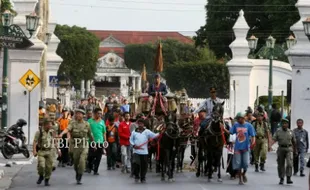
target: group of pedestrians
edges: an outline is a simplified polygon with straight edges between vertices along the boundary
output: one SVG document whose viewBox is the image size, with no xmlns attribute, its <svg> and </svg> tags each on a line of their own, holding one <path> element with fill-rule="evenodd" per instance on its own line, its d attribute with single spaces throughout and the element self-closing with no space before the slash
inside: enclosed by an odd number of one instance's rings
<svg viewBox="0 0 310 190">
<path fill-rule="evenodd" d="M 36 184 L 41 184 L 45 179 L 45 185 L 49 187 L 49 180 L 56 165 L 56 154 L 58 154 L 58 166 L 65 167 L 72 164 L 74 167 L 77 184 L 81 184 L 82 178 L 84 172 L 98 174 L 102 155 L 107 155 L 107 170 L 114 170 L 118 167 L 121 167 L 121 172 L 130 174 L 137 181 L 144 183 L 146 179 L 148 147 L 147 146 L 149 139 L 156 138 L 157 135 L 145 128 L 144 114 L 140 114 L 133 120 L 129 112 L 130 108 L 126 99 L 123 105 L 119 106 L 116 102 L 109 98 L 103 110 L 100 106 L 93 107 L 88 104 L 82 104 L 71 114 L 68 109 L 63 108 L 61 117 L 57 120 L 54 113 L 51 112 L 41 118 L 39 129 L 35 135 L 33 152 L 34 156 L 38 156 L 38 170 L 39 178 Z"/>
<path fill-rule="evenodd" d="M 255 165 L 255 172 L 266 171 L 265 165 L 268 151 L 271 151 L 273 144 L 278 143 L 277 156 L 277 164 L 278 176 L 280 179 L 279 184 L 283 184 L 286 176 L 286 184 L 292 184 L 293 182 L 291 177 L 298 174 L 302 177 L 306 176 L 304 172 L 305 164 L 305 155 L 308 151 L 308 133 L 303 127 L 303 120 L 299 118 L 296 122 L 296 128 L 292 129 L 289 128 L 290 121 L 287 117 L 283 119 L 275 104 L 273 107 L 270 117 L 269 117 L 263 106 L 259 106 L 253 111 L 250 107 L 244 112 L 239 112 L 234 119 L 230 118 L 226 119 L 226 127 L 230 128 L 230 139 L 227 146 L 228 152 L 228 165 L 227 172 L 231 174 L 231 179 L 239 178 L 239 184 L 243 184 L 247 182 L 246 172 L 250 163 Z M 199 115 L 194 121 L 194 137 L 198 137 L 200 128 L 205 128 L 210 119 L 214 103 L 219 103 L 223 101 L 216 97 L 216 89 L 212 87 L 210 90 L 210 98 L 203 102 L 195 112 Z M 192 146 L 192 157 L 196 156 L 195 146 Z M 230 123 L 231 128 L 227 123 Z"/>
</svg>

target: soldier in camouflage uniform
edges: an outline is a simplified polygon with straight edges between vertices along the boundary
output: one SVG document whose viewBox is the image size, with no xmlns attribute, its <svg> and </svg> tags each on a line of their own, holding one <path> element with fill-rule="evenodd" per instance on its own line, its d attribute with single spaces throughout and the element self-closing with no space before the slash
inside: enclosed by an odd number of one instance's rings
<svg viewBox="0 0 310 190">
<path fill-rule="evenodd" d="M 49 115 L 49 119 L 51 120 L 52 124 L 52 128 L 51 128 L 55 134 L 56 135 L 60 134 L 59 133 L 59 125 L 57 121 L 56 120 L 56 113 L 54 112 L 50 112 L 48 113 Z M 57 151 L 56 151 L 55 147 L 52 147 L 53 150 L 52 151 L 53 167 L 53 172 L 56 168 L 56 160 L 57 154 L 56 156 Z"/>
<path fill-rule="evenodd" d="M 33 144 L 33 154 L 35 157 L 38 156 L 38 163 L 37 168 L 39 176 L 39 178 L 37 182 L 37 184 L 41 184 L 44 179 L 45 179 L 45 186 L 49 186 L 49 180 L 51 176 L 53 164 L 53 159 L 52 154 L 55 149 L 53 149 L 53 145 L 58 150 L 58 154 L 60 154 L 60 150 L 56 147 L 56 143 L 54 141 L 55 134 L 51 128 L 52 128 L 52 121 L 46 118 L 41 122 L 42 126 L 41 126 L 39 131 L 36 132 Z"/>
<path fill-rule="evenodd" d="M 268 146 L 270 145 L 269 141 L 269 137 L 270 133 L 269 126 L 267 122 L 263 121 L 264 115 L 263 113 L 259 113 L 257 114 L 257 118 L 252 124 L 256 132 L 256 145 L 254 148 L 254 154 L 255 168 L 255 172 L 259 172 L 258 167 L 260 163 L 260 169 L 261 171 L 265 171 L 265 167 L 264 167 L 267 155 L 267 151 L 271 148 Z"/>
<path fill-rule="evenodd" d="M 276 131 L 273 137 L 273 144 L 278 141 L 277 159 L 278 171 L 278 175 L 280 179 L 279 185 L 283 185 L 284 181 L 285 173 L 287 177 L 287 184 L 293 184 L 293 181 L 291 180 L 293 164 L 293 152 L 297 152 L 296 149 L 296 142 L 294 133 L 292 130 L 288 129 L 288 125 L 289 121 L 286 119 L 282 119 L 281 121 L 281 125 L 282 127 Z M 286 163 L 286 169 L 285 166 L 285 161 Z"/>
<path fill-rule="evenodd" d="M 74 142 L 73 146 L 71 145 L 73 156 L 74 170 L 75 168 L 77 184 L 82 184 L 81 182 L 82 176 L 84 172 L 86 167 L 85 167 L 88 151 L 88 140 L 94 141 L 89 123 L 83 119 L 84 115 L 85 115 L 85 111 L 81 109 L 76 109 L 75 112 L 75 120 L 71 121 L 69 125 L 59 136 L 61 138 L 65 133 L 66 135 L 69 131 L 70 132 L 71 138 L 71 143 Z"/>
</svg>

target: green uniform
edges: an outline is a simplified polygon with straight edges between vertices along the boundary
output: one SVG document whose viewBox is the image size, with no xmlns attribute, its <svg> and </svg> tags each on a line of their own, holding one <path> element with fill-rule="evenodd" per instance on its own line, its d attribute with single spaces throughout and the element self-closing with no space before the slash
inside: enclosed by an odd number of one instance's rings
<svg viewBox="0 0 310 190">
<path fill-rule="evenodd" d="M 266 159 L 268 150 L 267 151 L 268 143 L 268 138 L 269 127 L 267 123 L 262 121 L 260 124 L 258 121 L 255 121 L 252 125 L 254 126 L 256 133 L 256 144 L 254 148 L 254 156 L 255 164 L 265 164 Z"/>
<path fill-rule="evenodd" d="M 40 138 L 40 131 L 37 131 L 35 135 L 34 141 L 37 143 L 39 148 L 37 153 L 38 157 L 38 163 L 37 168 L 39 176 L 44 176 L 45 179 L 49 179 L 51 175 L 53 166 L 52 151 L 52 146 L 54 146 L 53 141 L 53 134 L 52 130 L 49 130 L 47 133 L 46 131 L 42 129 L 42 133 Z"/>
<path fill-rule="evenodd" d="M 52 149 L 52 155 L 53 163 L 53 167 L 56 167 L 56 163 L 57 153 L 55 146 L 53 146 Z M 53 122 L 53 126 L 52 129 L 55 134 L 56 135 L 60 134 L 58 133 L 59 131 L 59 126 L 57 122 L 55 122 L 54 124 Z"/>
<path fill-rule="evenodd" d="M 73 158 L 74 168 L 77 174 L 81 175 L 84 173 L 85 169 L 85 165 L 88 152 L 88 145 L 87 147 L 88 139 L 92 136 L 91 134 L 91 130 L 88 122 L 83 120 L 81 122 L 75 121 L 70 122 L 70 123 L 67 129 L 70 133 L 72 138 L 71 143 L 74 143 L 71 145 L 73 156 Z"/>
<path fill-rule="evenodd" d="M 284 178 L 286 173 L 287 178 L 292 176 L 293 158 L 293 146 L 296 142 L 295 138 L 294 133 L 291 129 L 283 130 L 281 126 L 275 133 L 273 137 L 273 140 L 278 142 L 279 148 L 278 146 L 277 154 L 277 158 L 278 172 L 279 178 Z M 286 163 L 286 169 L 285 166 L 285 161 Z"/>
</svg>

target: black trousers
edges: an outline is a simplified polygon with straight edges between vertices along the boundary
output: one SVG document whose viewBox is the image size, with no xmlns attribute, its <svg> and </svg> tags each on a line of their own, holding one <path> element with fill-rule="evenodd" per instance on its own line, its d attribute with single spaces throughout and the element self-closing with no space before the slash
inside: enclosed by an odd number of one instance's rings
<svg viewBox="0 0 310 190">
<path fill-rule="evenodd" d="M 226 172 L 227 173 L 229 173 L 231 177 L 235 177 L 237 173 L 237 172 L 238 171 L 233 169 L 233 163 L 232 165 L 233 161 L 233 154 L 228 154 L 227 157 L 227 167 L 228 165 Z"/>
<path fill-rule="evenodd" d="M 67 164 L 69 161 L 69 149 L 67 145 L 68 142 L 66 141 L 68 141 L 67 136 L 67 134 L 65 134 L 62 138 L 62 144 L 60 144 L 61 155 L 58 159 L 59 162 L 63 164 Z"/>
<path fill-rule="evenodd" d="M 87 163 L 88 166 L 86 167 L 89 169 L 93 169 L 96 174 L 98 171 L 102 156 L 103 152 L 103 145 L 101 144 L 96 144 L 96 149 L 95 149 L 91 147 L 89 147 L 89 149 Z"/>
<path fill-rule="evenodd" d="M 146 176 L 148 163 L 148 155 L 145 155 L 133 154 L 133 173 L 135 177 L 135 179 L 146 180 Z"/>
</svg>

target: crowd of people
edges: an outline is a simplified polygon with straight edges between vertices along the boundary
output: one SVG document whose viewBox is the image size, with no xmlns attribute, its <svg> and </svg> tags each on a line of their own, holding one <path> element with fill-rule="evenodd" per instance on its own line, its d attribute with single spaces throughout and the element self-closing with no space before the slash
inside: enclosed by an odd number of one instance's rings
<svg viewBox="0 0 310 190">
<path fill-rule="evenodd" d="M 269 117 L 263 106 L 257 106 L 254 111 L 250 106 L 243 112 L 239 112 L 234 118 L 225 118 L 225 127 L 223 124 L 223 130 L 230 134 L 230 139 L 227 145 L 228 155 L 227 166 L 228 164 L 227 172 L 231 175 L 231 179 L 235 179 L 238 175 L 239 179 L 239 184 L 243 184 L 247 182 L 246 172 L 249 164 L 255 165 L 255 172 L 266 171 L 265 165 L 267 157 L 267 152 L 272 150 L 272 144 L 278 143 L 277 153 L 278 175 L 280 179 L 279 184 L 283 185 L 285 176 L 286 178 L 286 184 L 293 184 L 291 177 L 298 174 L 303 178 L 305 175 L 305 155 L 308 151 L 309 145 L 308 133 L 303 127 L 303 120 L 299 118 L 296 122 L 296 127 L 290 126 L 290 116 L 283 117 L 275 104 L 272 104 L 272 110 Z M 207 127 L 207 123 L 211 117 L 212 110 L 214 105 L 213 102 L 217 103 L 222 101 L 216 97 L 216 88 L 210 88 L 210 97 L 198 107 L 195 111 L 198 115 L 194 122 L 194 135 L 199 136 L 198 131 Z M 192 154 L 193 156 L 196 148 L 192 147 Z M 306 164 L 310 167 L 310 161 Z"/>
<path fill-rule="evenodd" d="M 66 108 L 62 108 L 61 113 L 48 112 L 41 118 L 40 129 L 35 136 L 34 145 L 39 145 L 33 150 L 34 155 L 38 155 L 38 166 L 39 178 L 37 182 L 39 185 L 45 178 L 45 185 L 49 185 L 49 179 L 51 175 L 51 171 L 56 168 L 56 153 L 58 153 L 58 166 L 65 167 L 68 165 L 73 165 L 76 172 L 76 176 L 77 184 L 81 184 L 81 180 L 84 172 L 93 173 L 98 175 L 102 154 L 107 155 L 107 170 L 114 170 L 121 166 L 121 172 L 130 174 L 138 182 L 145 183 L 146 179 L 148 152 L 147 143 L 151 140 L 159 136 L 146 128 L 143 114 L 139 114 L 133 119 L 129 113 L 130 108 L 126 99 L 121 106 L 113 97 L 109 97 L 104 106 L 95 103 L 94 98 L 90 96 L 90 99 L 81 101 L 81 105 L 73 112 Z M 267 152 L 272 150 L 272 145 L 277 142 L 279 146 L 277 152 L 278 175 L 280 179 L 279 184 L 283 184 L 286 176 L 286 184 L 293 184 L 291 177 L 298 174 L 303 178 L 305 175 L 304 170 L 305 166 L 304 157 L 308 150 L 308 133 L 303 127 L 303 120 L 299 118 L 296 122 L 296 128 L 290 125 L 289 117 L 283 118 L 275 104 L 273 108 L 269 117 L 263 106 L 259 106 L 253 110 L 249 107 L 245 112 L 239 112 L 234 118 L 226 118 L 223 127 L 223 131 L 230 134 L 230 138 L 226 148 L 228 149 L 227 172 L 230 173 L 232 179 L 239 177 L 239 184 L 243 184 L 247 182 L 246 172 L 249 164 L 255 165 L 255 172 L 266 171 L 266 166 Z M 193 136 L 198 137 L 200 131 L 207 127 L 210 120 L 214 103 L 222 101 L 216 97 L 216 88 L 211 87 L 210 90 L 210 97 L 196 109 L 190 109 L 195 116 L 193 131 Z M 59 143 L 55 143 L 55 147 L 46 147 L 47 140 L 57 138 L 62 138 L 64 143 L 68 141 L 69 146 L 59 147 Z M 96 146 L 90 146 L 86 147 L 81 144 L 76 144 L 72 143 L 72 139 L 88 140 L 90 142 L 94 141 Z M 191 157 L 196 157 L 196 146 L 192 145 Z M 153 88 L 154 91 L 160 90 L 162 88 Z M 53 152 L 50 158 L 48 152 Z M 105 144 L 109 145 L 104 147 Z"/>
<path fill-rule="evenodd" d="M 88 101 L 82 100 L 78 109 L 71 111 L 67 108 L 63 107 L 60 113 L 54 112 L 55 109 L 49 109 L 43 111 L 43 105 L 39 109 L 40 127 L 35 136 L 33 154 L 38 157 L 38 168 L 39 178 L 37 182 L 39 185 L 45 179 L 45 185 L 49 186 L 49 180 L 52 171 L 56 169 L 57 162 L 58 160 L 58 167 L 75 166 L 77 184 L 81 184 L 83 172 L 92 173 L 97 176 L 103 154 L 107 155 L 107 170 L 114 170 L 121 167 L 121 173 L 128 173 L 138 181 L 145 182 L 145 178 L 147 165 L 147 158 L 148 152 L 144 150 L 147 144 L 139 143 L 151 138 L 155 138 L 157 134 L 155 134 L 144 127 L 144 114 L 138 114 L 135 118 L 131 118 L 129 105 L 126 99 L 121 106 L 111 95 L 103 106 L 97 105 L 93 103 L 94 98 L 90 97 Z M 82 141 L 88 138 L 88 144 Z M 48 139 L 56 141 L 52 143 Z M 57 119 L 56 115 L 60 116 Z M 56 158 L 58 152 L 58 158 Z"/>
</svg>

